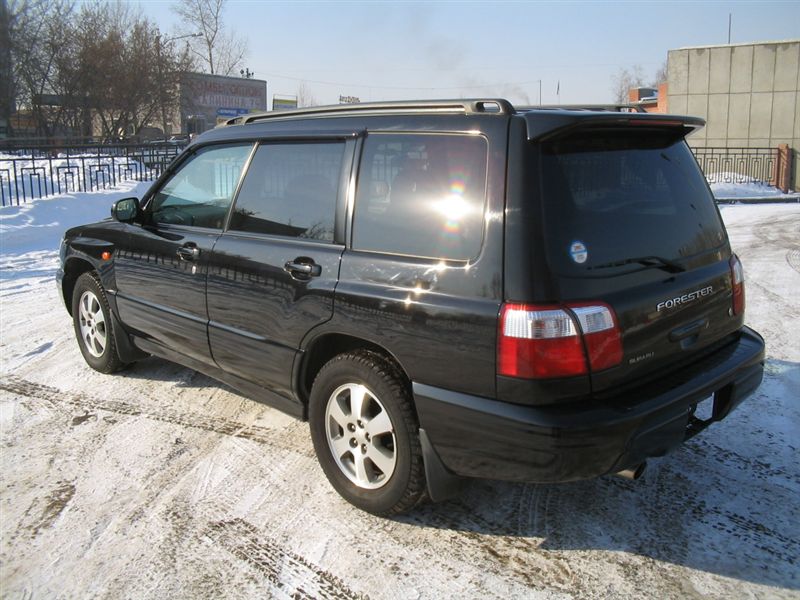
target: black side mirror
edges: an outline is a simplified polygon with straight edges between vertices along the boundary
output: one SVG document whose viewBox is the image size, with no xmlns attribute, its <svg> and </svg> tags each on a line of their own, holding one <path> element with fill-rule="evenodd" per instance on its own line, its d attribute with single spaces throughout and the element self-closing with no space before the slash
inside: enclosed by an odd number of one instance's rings
<svg viewBox="0 0 800 600">
<path fill-rule="evenodd" d="M 111 211 L 111 216 L 116 220 L 125 223 L 133 222 L 140 213 L 140 209 L 138 199 L 134 197 L 117 200 L 112 206 Z"/>
</svg>

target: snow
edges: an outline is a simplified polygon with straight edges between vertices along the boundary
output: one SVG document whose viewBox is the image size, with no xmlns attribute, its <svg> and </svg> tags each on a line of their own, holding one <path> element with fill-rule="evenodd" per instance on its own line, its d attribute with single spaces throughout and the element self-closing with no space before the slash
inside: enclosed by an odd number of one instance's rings
<svg viewBox="0 0 800 600">
<path fill-rule="evenodd" d="M 745 175 L 727 172 L 722 172 L 705 176 L 716 199 L 768 198 L 777 199 L 783 198 L 788 199 L 792 198 L 800 200 L 800 194 L 786 194 L 781 190 L 764 182 Z"/>
<path fill-rule="evenodd" d="M 19 203 L 56 194 L 76 193 L 88 189 L 109 188 L 114 182 L 123 182 L 129 179 L 145 179 L 153 174 L 145 165 L 135 159 L 127 159 L 123 156 L 103 156 L 96 154 L 81 154 L 71 155 L 57 154 L 48 158 L 43 156 L 33 157 L 0 153 L 0 185 L 5 206 L 15 204 L 18 195 Z"/>
<path fill-rule="evenodd" d="M 94 222 L 109 217 L 111 205 L 118 199 L 133 196 L 141 197 L 152 182 L 126 181 L 112 189 L 95 192 L 79 192 L 48 197 L 17 205 L 0 208 L 0 255 L 5 256 L 10 253 L 17 253 L 46 250 L 57 250 L 64 231 L 74 226 Z"/>
<path fill-rule="evenodd" d="M 332 491 L 315 460 L 306 425 L 245 398 L 206 377 L 166 361 L 150 358 L 113 377 L 96 373 L 84 364 L 53 278 L 62 231 L 75 224 L 106 218 L 113 200 L 143 193 L 146 184 L 127 184 L 113 191 L 60 196 L 0 210 L 0 588 L 6 597 L 116 597 L 510 598 L 798 598 L 800 594 L 800 464 L 800 235 L 800 207 L 796 203 L 721 206 L 733 247 L 746 268 L 747 323 L 765 336 L 768 356 L 764 381 L 757 392 L 723 422 L 715 424 L 669 456 L 651 461 L 643 478 L 635 483 L 611 477 L 556 486 L 473 481 L 459 498 L 390 521 L 353 510 Z"/>
</svg>

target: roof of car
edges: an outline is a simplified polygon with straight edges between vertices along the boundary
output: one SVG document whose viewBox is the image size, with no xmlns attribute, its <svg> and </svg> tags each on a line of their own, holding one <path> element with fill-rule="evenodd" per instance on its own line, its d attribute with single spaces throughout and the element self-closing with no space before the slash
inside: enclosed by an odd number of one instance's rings
<svg viewBox="0 0 800 600">
<path fill-rule="evenodd" d="M 242 115 L 228 120 L 222 125 L 243 125 L 266 120 L 279 119 L 292 119 L 336 115 L 353 115 L 364 114 L 377 115 L 384 114 L 449 113 L 472 114 L 513 114 L 515 110 L 512 104 L 505 99 L 493 98 L 483 98 L 481 99 L 432 100 L 379 102 L 348 104 L 343 104 L 311 107 L 282 111 L 273 111 Z"/>
<path fill-rule="evenodd" d="M 331 117 L 389 117 L 395 115 L 411 116 L 416 115 L 440 116 L 449 115 L 521 118 L 525 120 L 528 140 L 544 140 L 576 128 L 591 127 L 613 127 L 642 126 L 662 128 L 667 127 L 684 136 L 704 126 L 706 121 L 697 117 L 657 114 L 642 112 L 634 105 L 622 104 L 600 105 L 574 105 L 514 106 L 508 100 L 497 98 L 405 101 L 345 104 L 241 115 L 200 136 L 195 142 L 221 141 L 227 139 L 242 139 L 254 135 L 259 136 L 262 128 L 250 129 L 255 125 L 280 124 L 279 129 L 299 134 L 311 135 L 318 133 L 318 125 L 313 125 L 314 121 Z M 351 137 L 356 133 L 352 128 L 343 125 L 340 129 L 331 124 L 325 128 L 325 136 Z M 270 126 L 264 133 L 276 130 Z"/>
</svg>

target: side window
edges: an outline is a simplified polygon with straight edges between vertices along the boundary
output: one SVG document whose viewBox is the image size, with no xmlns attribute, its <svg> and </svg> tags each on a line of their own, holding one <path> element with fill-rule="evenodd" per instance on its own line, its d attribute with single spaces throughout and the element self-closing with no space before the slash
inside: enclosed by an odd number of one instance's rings
<svg viewBox="0 0 800 600">
<path fill-rule="evenodd" d="M 151 204 L 151 218 L 154 223 L 187 225 L 210 228 L 222 228 L 243 167 L 252 149 L 252 144 L 209 147 L 200 150 L 184 164 L 161 188 L 155 195 Z"/>
<path fill-rule="evenodd" d="M 487 169 L 487 142 L 481 136 L 433 134 L 373 134 L 366 139 L 358 181 L 353 228 L 353 249 L 455 260 L 468 260 L 478 255 L 482 241 Z"/>
<path fill-rule="evenodd" d="M 295 237 L 325 241 L 333 241 L 335 211 L 345 145 L 343 142 L 281 143 L 259 145 L 237 199 L 230 225 L 230 230 Z"/>
</svg>

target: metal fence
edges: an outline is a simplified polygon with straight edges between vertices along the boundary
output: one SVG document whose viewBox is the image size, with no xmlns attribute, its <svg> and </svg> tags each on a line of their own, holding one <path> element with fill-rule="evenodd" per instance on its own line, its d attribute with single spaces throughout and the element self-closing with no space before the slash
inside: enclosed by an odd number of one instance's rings
<svg viewBox="0 0 800 600">
<path fill-rule="evenodd" d="M 0 147 L 0 202 L 2 206 L 17 205 L 33 199 L 63 193 L 93 191 L 112 187 L 125 180 L 146 181 L 156 179 L 171 161 L 182 151 L 184 145 L 168 142 L 141 144 L 90 144 L 59 147 L 51 144 L 21 144 L 6 139 Z M 724 148 L 694 147 L 692 150 L 707 178 L 713 183 L 759 183 L 776 186 L 780 161 L 778 148 Z"/>
<path fill-rule="evenodd" d="M 779 148 L 727 148 L 693 147 L 692 150 L 708 180 L 714 183 L 758 183 L 768 185 L 777 185 L 777 179 L 779 160 Z"/>
<path fill-rule="evenodd" d="M 95 191 L 112 187 L 123 181 L 148 181 L 157 178 L 171 161 L 182 151 L 183 145 L 166 142 L 134 145 L 124 144 L 94 144 L 57 147 L 50 145 L 33 145 L 11 144 L 6 141 L 0 149 L 0 203 L 4 206 L 21 204 L 33 199 L 64 193 Z"/>
</svg>

